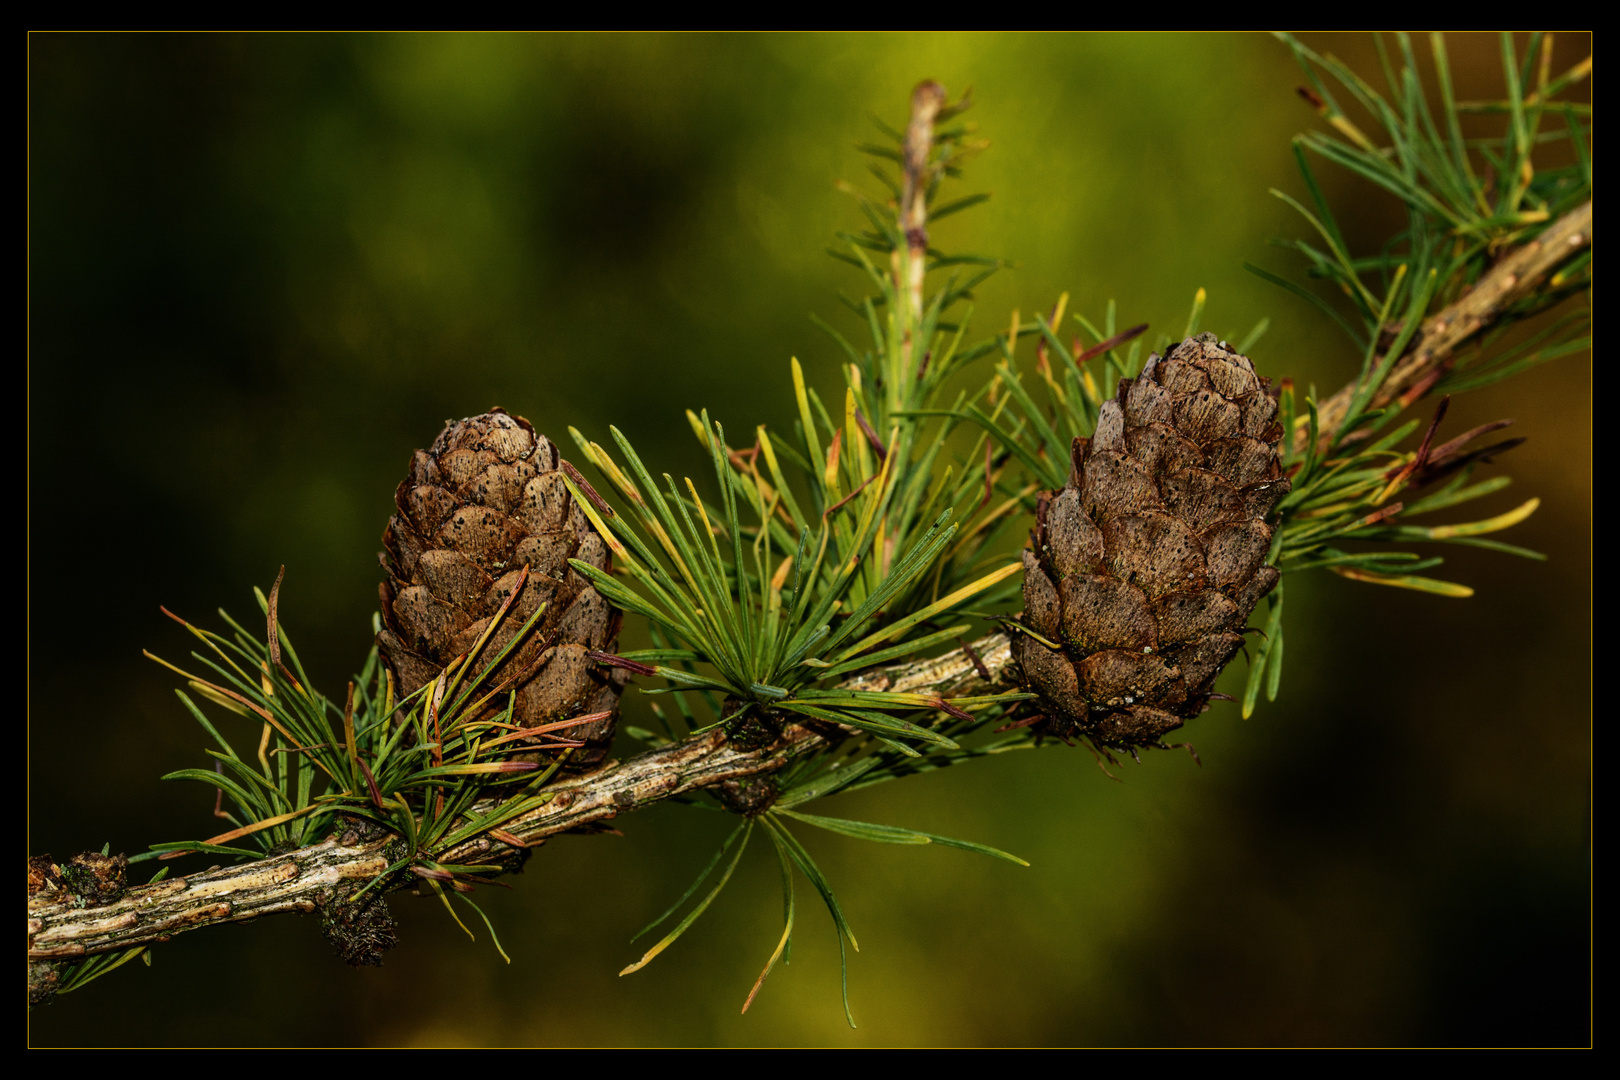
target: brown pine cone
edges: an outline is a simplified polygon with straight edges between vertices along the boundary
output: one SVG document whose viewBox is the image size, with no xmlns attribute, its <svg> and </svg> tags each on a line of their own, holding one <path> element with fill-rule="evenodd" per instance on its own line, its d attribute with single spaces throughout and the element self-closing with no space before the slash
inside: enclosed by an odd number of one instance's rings
<svg viewBox="0 0 1620 1080">
<path fill-rule="evenodd" d="M 1275 586 L 1279 572 L 1264 563 L 1274 534 L 1266 518 L 1291 485 L 1281 474 L 1276 399 L 1248 360 L 1206 333 L 1147 361 L 1139 379 L 1121 381 L 1117 398 L 1103 404 L 1093 438 L 1075 441 L 1068 485 L 1041 498 L 1031 548 L 1025 549 L 1024 623 L 1062 648 L 1051 650 L 1026 634 L 1014 635 L 1014 653 L 1026 684 L 1041 695 L 1045 730 L 1060 736 L 1083 735 L 1102 746 L 1151 745 L 1206 708 L 1217 676 L 1242 645 L 1240 634 L 1256 602 Z"/>
<path fill-rule="evenodd" d="M 587 744 L 570 752 L 568 767 L 587 768 L 604 758 L 613 737 L 625 673 L 593 663 L 589 650 L 614 650 L 621 615 L 566 561 L 571 558 L 610 570 L 610 551 L 565 488 L 558 449 L 525 420 L 500 409 L 447 425 L 428 451 L 415 451 L 407 478 L 395 490 L 396 511 L 385 528 L 383 564 L 390 578 L 380 586 L 384 624 L 377 641 L 402 696 L 415 692 L 475 644 L 529 567 L 528 581 L 473 669 L 480 673 L 543 602 L 548 608 L 527 639 L 483 683 L 490 688 L 509 680 L 517 696 L 512 721 L 527 728 L 590 713 L 609 712 L 611 716 L 556 733 Z"/>
</svg>

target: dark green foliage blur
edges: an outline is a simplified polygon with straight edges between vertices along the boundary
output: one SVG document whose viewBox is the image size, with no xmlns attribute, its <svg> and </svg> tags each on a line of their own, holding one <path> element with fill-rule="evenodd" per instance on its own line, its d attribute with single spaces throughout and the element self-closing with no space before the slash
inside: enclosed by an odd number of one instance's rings
<svg viewBox="0 0 1620 1080">
<path fill-rule="evenodd" d="M 1290 275 L 1299 268 L 1265 240 L 1305 228 L 1266 188 L 1300 192 L 1288 137 L 1316 123 L 1287 50 L 1269 37 L 1229 35 L 111 36 L 32 35 L 29 47 L 29 852 L 128 851 L 210 832 L 211 794 L 157 776 L 206 763 L 200 734 L 141 647 L 182 659 L 190 643 L 157 605 L 209 626 L 221 604 L 244 620 L 283 563 L 282 619 L 321 690 L 336 696 L 369 645 L 381 531 L 409 455 L 447 420 L 503 404 L 561 443 L 568 423 L 599 439 L 617 423 L 654 467 L 698 475 L 704 459 L 681 410 L 700 407 L 738 431 L 791 417 L 790 354 L 825 393 L 839 385 L 836 350 L 807 314 L 860 331 L 835 298 L 866 284 L 822 250 L 857 214 L 834 181 L 861 181 L 870 113 L 901 124 L 909 88 L 924 76 L 976 91 L 972 118 L 992 144 L 959 191 L 991 190 L 989 205 L 941 223 L 937 246 L 1005 256 L 1019 265 L 980 290 L 975 326 L 986 334 L 1069 293 L 1094 321 L 1114 296 L 1122 318 L 1179 336 L 1195 289 L 1210 290 L 1204 327 L 1237 338 L 1265 314 L 1273 327 L 1253 353 L 1261 372 L 1335 390 L 1358 362 L 1330 321 L 1239 268 L 1245 258 Z M 1543 508 L 1505 539 L 1549 553 L 1543 565 L 1473 550 L 1449 551 L 1445 577 L 1477 587 L 1475 598 L 1451 600 L 1319 576 L 1290 579 L 1288 663 L 1280 700 L 1246 721 L 1222 704 L 1186 729 L 1202 759 L 1155 753 L 1109 782 L 1082 749 L 1017 754 L 832 800 L 826 811 L 978 840 L 1029 858 L 1030 870 L 957 852 L 808 837 L 864 948 L 850 966 L 856 1031 L 844 1027 L 832 924 L 802 895 L 793 964 L 777 969 L 746 1017 L 737 1012 L 780 932 L 775 860 L 753 850 L 705 920 L 645 970 L 619 980 L 635 932 L 682 891 L 730 827 L 720 816 L 668 805 L 618 820 L 625 837 L 560 837 L 538 851 L 512 890 L 480 893 L 515 963 L 466 938 L 435 902 L 395 895 L 402 944 L 380 969 L 348 969 L 332 956 L 311 916 L 189 934 L 30 1017 L 34 1045 L 1573 1044 L 1589 1041 L 1591 359 L 1583 354 L 1453 403 L 1447 431 L 1510 415 L 1530 442 L 1481 474 L 1516 477 L 1479 515 L 1540 495 Z M 1402 221 L 1393 201 L 1326 167 L 1319 172 L 1358 253 L 1373 253 Z M 1496 37 L 1450 39 L 1460 98 L 1500 93 Z M 1306 37 L 1376 74 L 1370 39 Z M 1558 71 L 1588 53 L 1589 36 L 1558 44 Z M 629 692 L 627 722 L 647 724 L 646 702 Z"/>
</svg>

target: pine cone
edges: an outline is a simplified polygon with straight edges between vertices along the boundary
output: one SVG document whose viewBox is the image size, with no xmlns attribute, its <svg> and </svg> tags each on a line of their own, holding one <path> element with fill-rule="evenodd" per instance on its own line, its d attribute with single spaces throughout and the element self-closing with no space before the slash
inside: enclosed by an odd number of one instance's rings
<svg viewBox="0 0 1620 1080">
<path fill-rule="evenodd" d="M 383 535 L 388 581 L 380 586 L 384 625 L 377 644 L 402 696 L 415 692 L 472 647 L 515 588 L 525 565 L 530 573 L 522 592 L 480 655 L 475 671 L 482 671 L 543 602 L 548 608 L 529 636 L 484 682 L 491 688 L 510 679 L 517 696 L 512 721 L 526 728 L 589 713 L 610 712 L 613 716 L 556 733 L 587 742 L 569 758 L 569 767 L 588 767 L 603 759 L 613 736 L 625 673 L 592 663 L 588 651 L 614 649 L 621 616 L 567 561 L 571 557 L 604 569 L 612 567 L 606 545 L 566 490 L 556 447 L 525 420 L 498 410 L 447 425 L 428 451 L 415 451 L 408 476 L 395 490 L 396 509 Z"/>
<path fill-rule="evenodd" d="M 1025 550 L 1024 623 L 1063 648 L 1052 651 L 1027 634 L 1014 635 L 1014 653 L 1026 684 L 1042 696 L 1043 729 L 1059 736 L 1083 735 L 1102 746 L 1152 745 L 1207 707 L 1215 679 L 1242 644 L 1240 633 L 1257 601 L 1275 586 L 1279 572 L 1264 564 L 1274 532 L 1265 519 L 1291 486 L 1281 474 L 1276 399 L 1248 360 L 1205 333 L 1147 361 L 1139 379 L 1121 381 L 1117 398 L 1103 404 L 1093 438 L 1075 440 L 1068 484 L 1041 497 L 1032 547 Z"/>
</svg>

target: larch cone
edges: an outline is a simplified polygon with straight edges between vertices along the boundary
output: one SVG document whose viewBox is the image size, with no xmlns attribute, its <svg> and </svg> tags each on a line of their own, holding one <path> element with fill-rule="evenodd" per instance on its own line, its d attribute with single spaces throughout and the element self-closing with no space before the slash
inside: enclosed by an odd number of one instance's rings
<svg viewBox="0 0 1620 1080">
<path fill-rule="evenodd" d="M 1024 624 L 1060 648 L 1048 648 L 1030 634 L 1015 634 L 1012 651 L 1027 687 L 1041 695 L 1042 730 L 1120 748 L 1154 744 L 1207 707 L 1215 680 L 1242 645 L 1241 633 L 1255 604 L 1274 587 L 1280 575 L 1266 561 L 1274 532 L 1268 516 L 1291 487 L 1280 466 L 1277 398 L 1249 361 L 1209 334 L 1203 334 L 1147 361 L 1138 379 L 1121 381 L 1116 397 L 1102 405 L 1093 437 L 1075 440 L 1068 483 L 1042 497 L 1025 562 Z"/>
<path fill-rule="evenodd" d="M 507 683 L 514 696 L 512 722 L 526 729 L 598 712 L 608 716 L 555 733 L 586 744 L 568 752 L 568 768 L 589 768 L 605 757 L 613 737 L 625 672 L 595 664 L 589 652 L 615 649 L 621 616 L 567 560 L 573 559 L 611 570 L 610 551 L 565 487 L 558 449 L 526 420 L 496 408 L 488 413 L 447 424 L 428 450 L 413 453 L 408 477 L 395 490 L 396 509 L 384 532 L 386 581 L 381 586 L 383 629 L 378 636 L 380 652 L 394 676 L 400 697 L 416 692 L 473 647 L 528 571 L 522 591 L 474 663 L 473 674 L 481 673 L 543 603 L 547 609 L 524 641 L 484 681 L 491 688 Z"/>
</svg>

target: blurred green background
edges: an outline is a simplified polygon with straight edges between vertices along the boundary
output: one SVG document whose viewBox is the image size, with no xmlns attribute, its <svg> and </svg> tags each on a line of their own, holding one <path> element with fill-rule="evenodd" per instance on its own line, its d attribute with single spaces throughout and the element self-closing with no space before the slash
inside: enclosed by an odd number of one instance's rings
<svg viewBox="0 0 1620 1080">
<path fill-rule="evenodd" d="M 29 852 L 123 851 L 211 832 L 209 792 L 156 777 L 205 762 L 202 736 L 142 647 L 181 659 L 189 641 L 157 605 L 208 623 L 220 604 L 244 618 L 284 562 L 283 620 L 325 693 L 337 693 L 368 647 L 381 531 L 407 457 L 445 421 L 502 404 L 554 436 L 621 425 L 648 459 L 678 473 L 702 464 L 681 409 L 704 406 L 734 428 L 788 416 L 787 358 L 797 354 L 823 392 L 839 385 L 834 347 L 806 318 L 812 310 L 858 332 L 835 298 L 862 284 L 822 248 L 858 215 L 833 182 L 861 179 L 871 113 L 901 123 L 909 88 L 924 76 L 975 89 L 974 119 L 992 143 L 961 190 L 993 191 L 990 205 L 941 224 L 937 244 L 1004 255 L 1019 264 L 980 291 L 977 325 L 987 332 L 1068 292 L 1094 318 L 1116 296 L 1121 317 L 1179 335 L 1195 288 L 1210 289 L 1205 327 L 1238 336 L 1268 313 L 1274 326 L 1253 353 L 1263 372 L 1336 388 L 1356 362 L 1327 320 L 1239 268 L 1245 258 L 1291 273 L 1298 267 L 1265 240 L 1302 229 L 1267 187 L 1301 193 L 1288 138 L 1317 119 L 1292 93 L 1301 76 L 1277 41 L 1249 35 L 34 35 L 29 38 Z M 849 975 L 858 1031 L 843 1025 L 833 929 L 806 888 L 791 966 L 777 970 L 746 1017 L 737 1013 L 781 927 L 775 860 L 760 847 L 697 928 L 645 970 L 620 980 L 632 933 L 683 890 L 728 827 L 718 816 L 669 805 L 619 820 L 625 837 L 562 837 L 539 852 L 511 891 L 485 891 L 513 964 L 464 936 L 433 901 L 394 897 L 402 944 L 380 969 L 349 970 L 330 954 L 313 918 L 284 917 L 185 936 L 30 1017 L 34 1045 L 777 1045 L 1585 1043 L 1590 1037 L 1590 356 L 1456 402 L 1448 431 L 1507 414 L 1531 441 L 1501 463 L 1518 482 L 1481 509 L 1494 514 L 1539 494 L 1543 509 L 1508 538 L 1550 553 L 1544 565 L 1461 549 L 1445 568 L 1480 591 L 1461 602 L 1313 576 L 1291 581 L 1284 696 L 1246 722 L 1222 704 L 1188 728 L 1204 762 L 1156 754 L 1110 783 L 1084 751 L 1049 748 L 836 799 L 826 811 L 986 841 L 1029 858 L 1030 870 L 950 851 L 808 836 L 863 944 Z M 1402 219 L 1379 193 L 1324 170 L 1355 247 L 1369 254 Z M 1452 39 L 1461 97 L 1499 92 L 1496 38 Z M 1370 39 L 1307 38 L 1375 72 Z M 1559 69 L 1587 54 L 1590 37 L 1559 39 Z"/>
</svg>

